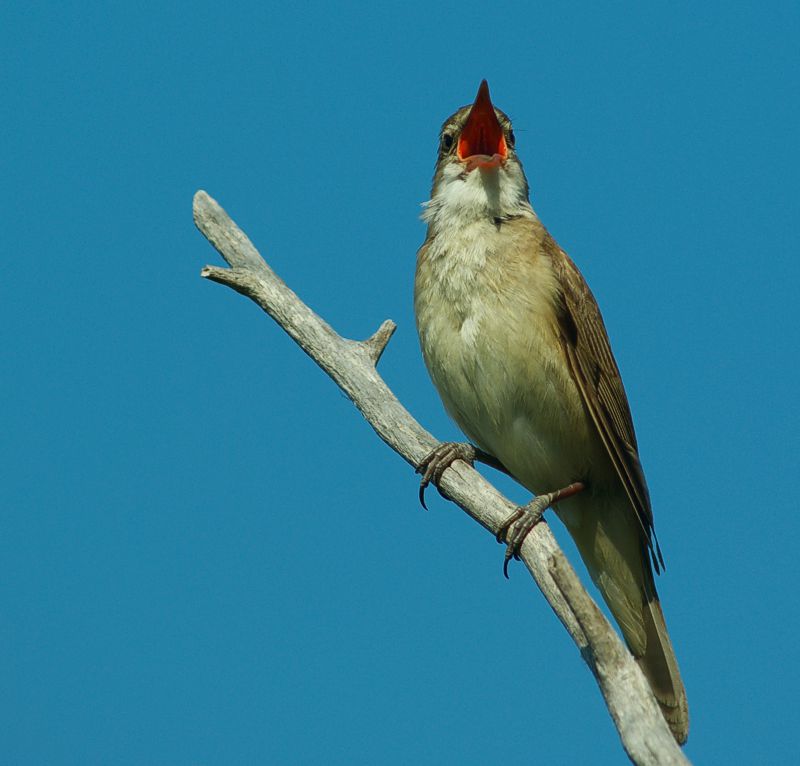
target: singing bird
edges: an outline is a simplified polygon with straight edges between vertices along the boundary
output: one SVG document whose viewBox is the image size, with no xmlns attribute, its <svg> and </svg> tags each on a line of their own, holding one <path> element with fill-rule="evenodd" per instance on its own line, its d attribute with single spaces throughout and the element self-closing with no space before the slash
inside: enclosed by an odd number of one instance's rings
<svg viewBox="0 0 800 766">
<path fill-rule="evenodd" d="M 654 583 L 653 569 L 664 565 L 654 533 L 651 506 L 627 399 L 598 306 L 580 271 L 543 226 L 530 204 L 528 183 L 515 149 L 515 138 L 509 118 L 492 104 L 487 83 L 482 81 L 474 103 L 457 110 L 442 126 L 431 197 L 423 214 L 428 233 L 417 257 L 414 299 L 418 333 L 425 364 L 447 410 L 472 443 L 442 443 L 421 462 L 421 494 L 455 459 L 482 460 L 507 472 L 536 496 L 513 516 L 501 532 L 507 543 L 505 567 L 546 508 L 552 506 L 573 538 L 589 572 L 620 627 L 629 648 L 645 674 L 676 740 L 683 745 L 689 732 L 686 695 Z"/>
</svg>

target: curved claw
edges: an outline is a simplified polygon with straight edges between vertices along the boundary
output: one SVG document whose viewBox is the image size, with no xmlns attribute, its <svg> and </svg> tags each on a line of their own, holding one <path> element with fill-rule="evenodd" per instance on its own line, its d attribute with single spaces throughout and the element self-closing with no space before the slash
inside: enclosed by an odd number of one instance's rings
<svg viewBox="0 0 800 766">
<path fill-rule="evenodd" d="M 462 460 L 472 465 L 476 456 L 475 449 L 471 444 L 466 443 L 444 442 L 436 446 L 429 454 L 425 456 L 417 467 L 416 472 L 422 474 L 419 491 L 419 500 L 424 509 L 428 510 L 424 497 L 426 488 L 432 483 L 438 486 L 444 472 L 455 460 Z"/>
<path fill-rule="evenodd" d="M 503 568 L 503 572 L 504 576 L 507 580 L 509 579 L 508 568 L 509 563 L 512 558 L 511 548 L 507 547 L 504 558 Z"/>
<path fill-rule="evenodd" d="M 517 509 L 503 525 L 498 533 L 498 540 L 502 533 L 507 543 L 503 565 L 504 578 L 509 579 L 508 566 L 512 558 L 518 560 L 520 559 L 520 549 L 526 537 L 531 531 L 542 519 L 544 512 L 553 500 L 549 494 L 535 498 L 528 504 Z"/>
<path fill-rule="evenodd" d="M 512 515 L 501 526 L 496 536 L 498 542 L 507 541 L 507 547 L 504 558 L 503 573 L 508 580 L 508 564 L 512 558 L 519 560 L 521 547 L 525 539 L 534 527 L 542 520 L 545 510 L 553 504 L 570 497 L 583 491 L 586 487 L 584 483 L 579 481 L 571 484 L 564 488 L 550 493 L 537 496 L 525 506 L 518 507 Z"/>
</svg>

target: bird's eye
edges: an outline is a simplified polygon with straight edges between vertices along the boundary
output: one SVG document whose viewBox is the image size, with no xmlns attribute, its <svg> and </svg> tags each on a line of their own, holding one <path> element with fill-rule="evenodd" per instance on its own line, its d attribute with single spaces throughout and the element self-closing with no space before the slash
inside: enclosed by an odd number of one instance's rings
<svg viewBox="0 0 800 766">
<path fill-rule="evenodd" d="M 507 142 L 509 146 L 513 147 L 515 144 L 515 137 L 513 129 L 509 129 L 508 135 Z"/>
<path fill-rule="evenodd" d="M 452 147 L 454 142 L 454 138 L 452 134 L 448 133 L 444 133 L 441 138 L 441 146 L 444 151 L 449 151 Z"/>
</svg>

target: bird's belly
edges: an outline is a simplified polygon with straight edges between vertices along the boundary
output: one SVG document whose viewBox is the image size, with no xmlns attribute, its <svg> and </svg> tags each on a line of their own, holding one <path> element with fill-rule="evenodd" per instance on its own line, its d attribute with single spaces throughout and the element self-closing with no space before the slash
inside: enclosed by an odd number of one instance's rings
<svg viewBox="0 0 800 766">
<path fill-rule="evenodd" d="M 469 311 L 457 321 L 447 312 L 430 319 L 430 326 L 420 330 L 424 355 L 434 382 L 448 411 L 468 437 L 483 449 L 498 458 L 517 480 L 533 492 L 539 494 L 563 487 L 574 481 L 586 479 L 596 453 L 598 440 L 568 369 L 551 312 L 526 304 L 499 304 Z"/>
</svg>

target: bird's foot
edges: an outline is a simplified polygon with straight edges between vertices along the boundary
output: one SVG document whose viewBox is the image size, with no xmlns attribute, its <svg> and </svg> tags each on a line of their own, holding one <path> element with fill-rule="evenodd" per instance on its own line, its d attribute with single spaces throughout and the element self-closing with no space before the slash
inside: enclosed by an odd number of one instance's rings
<svg viewBox="0 0 800 766">
<path fill-rule="evenodd" d="M 437 487 L 445 470 L 457 460 L 461 460 L 472 466 L 477 456 L 476 448 L 468 443 L 442 442 L 424 457 L 416 469 L 416 472 L 422 474 L 419 491 L 419 498 L 423 507 L 427 510 L 424 495 L 426 489 L 432 482 Z"/>
<path fill-rule="evenodd" d="M 512 558 L 519 560 L 520 549 L 526 537 L 536 525 L 542 520 L 545 510 L 553 504 L 576 494 L 586 488 L 582 482 L 576 482 L 560 490 L 542 495 L 538 495 L 526 505 L 518 507 L 501 526 L 497 533 L 496 538 L 499 543 L 506 542 L 507 547 L 505 553 L 503 567 L 504 576 L 508 579 L 508 565 Z"/>
<path fill-rule="evenodd" d="M 519 552 L 524 540 L 536 524 L 542 520 L 545 511 L 551 503 L 550 495 L 542 495 L 536 497 L 524 506 L 518 507 L 499 529 L 496 537 L 499 543 L 505 542 L 507 547 L 505 553 L 503 567 L 504 576 L 508 579 L 508 565 L 512 558 L 519 559 Z"/>
</svg>

